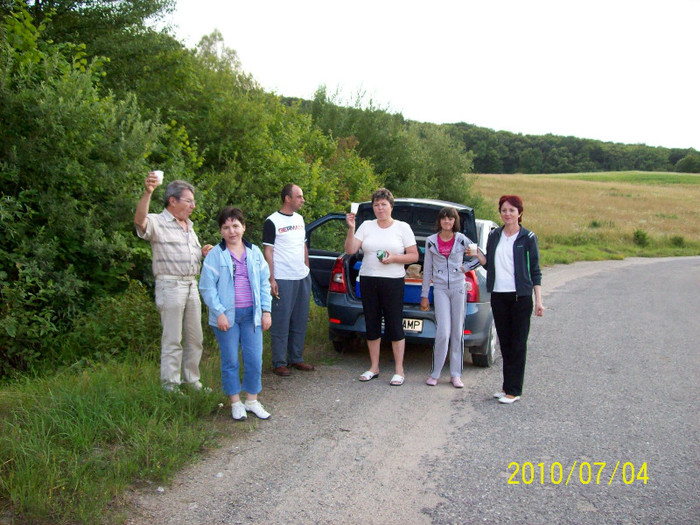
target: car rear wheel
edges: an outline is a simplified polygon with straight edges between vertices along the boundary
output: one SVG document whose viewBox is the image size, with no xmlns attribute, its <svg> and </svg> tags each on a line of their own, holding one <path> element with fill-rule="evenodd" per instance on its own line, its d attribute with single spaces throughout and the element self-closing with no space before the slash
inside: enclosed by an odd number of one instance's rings
<svg viewBox="0 0 700 525">
<path fill-rule="evenodd" d="M 357 341 L 357 337 L 340 334 L 340 335 L 333 330 L 329 328 L 329 337 L 332 343 L 334 350 L 339 353 L 346 353 L 354 349 Z"/>
<path fill-rule="evenodd" d="M 473 365 L 480 367 L 490 367 L 493 363 L 495 359 L 497 348 L 497 336 L 495 328 L 495 324 L 492 319 L 491 322 L 487 339 L 483 345 L 477 348 L 478 353 L 473 353 L 471 354 Z"/>
</svg>

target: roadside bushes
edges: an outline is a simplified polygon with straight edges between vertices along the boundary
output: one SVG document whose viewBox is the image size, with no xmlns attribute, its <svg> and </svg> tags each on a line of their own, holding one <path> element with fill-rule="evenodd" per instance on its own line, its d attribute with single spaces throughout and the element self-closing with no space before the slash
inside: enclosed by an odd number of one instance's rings
<svg viewBox="0 0 700 525">
<path fill-rule="evenodd" d="M 129 279 L 127 288 L 123 293 L 97 298 L 93 307 L 79 314 L 74 320 L 71 331 L 61 336 L 57 341 L 55 361 L 68 365 L 88 358 L 92 360 L 104 361 L 114 357 L 123 358 L 128 355 L 138 355 L 151 356 L 157 361 L 160 349 L 160 318 L 150 291 L 143 283 Z"/>
<path fill-rule="evenodd" d="M 119 292 L 125 288 L 124 274 L 133 266 L 132 236 L 126 234 L 131 228 L 134 196 L 124 190 L 145 172 L 145 159 L 162 132 L 161 126 L 142 120 L 133 97 L 122 101 L 100 96 L 96 88 L 97 66 L 83 63 L 81 53 L 76 47 L 41 41 L 41 29 L 34 26 L 28 13 L 21 11 L 5 18 L 0 26 L 0 116 L 2 141 L 0 145 L 0 216 L 3 226 L 0 232 L 0 377 L 15 369 L 30 370 L 39 359 L 52 353 L 58 335 L 69 332 L 74 318 L 102 294 Z"/>
<path fill-rule="evenodd" d="M 448 128 L 432 124 L 406 121 L 401 114 L 392 114 L 376 107 L 371 103 L 363 109 L 361 99 L 355 102 L 355 107 L 340 107 L 335 99 L 327 94 L 324 86 L 316 92 L 313 102 L 305 108 L 312 117 L 315 124 L 326 134 L 354 144 L 359 154 L 370 160 L 378 173 L 381 183 L 391 190 L 398 197 L 437 198 L 473 206 L 479 200 L 473 188 L 473 181 L 464 176 L 472 171 L 472 154 L 463 151 L 459 138 L 450 134 Z"/>
</svg>

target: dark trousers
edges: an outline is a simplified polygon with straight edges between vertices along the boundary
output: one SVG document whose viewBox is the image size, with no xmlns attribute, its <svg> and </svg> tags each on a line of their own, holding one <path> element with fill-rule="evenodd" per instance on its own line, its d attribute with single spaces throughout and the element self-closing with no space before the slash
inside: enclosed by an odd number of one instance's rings
<svg viewBox="0 0 700 525">
<path fill-rule="evenodd" d="M 522 392 L 526 360 L 527 342 L 530 326 L 530 321 L 533 310 L 533 301 L 531 296 L 518 296 L 514 293 L 499 293 L 493 292 L 491 296 L 491 305 L 496 329 L 499 339 L 503 361 L 503 390 L 507 395 L 520 396 Z"/>
<path fill-rule="evenodd" d="M 304 279 L 296 280 L 277 280 L 279 292 L 279 298 L 272 298 L 272 323 L 270 333 L 272 368 L 291 365 L 302 362 L 310 305 L 311 278 L 308 274 Z"/>
<path fill-rule="evenodd" d="M 403 327 L 403 316 L 404 278 L 391 278 L 362 276 L 360 280 L 360 290 L 366 327 L 366 338 L 371 341 L 381 338 L 381 321 L 383 316 L 385 323 L 385 333 L 392 342 L 401 340 L 405 338 Z"/>
</svg>

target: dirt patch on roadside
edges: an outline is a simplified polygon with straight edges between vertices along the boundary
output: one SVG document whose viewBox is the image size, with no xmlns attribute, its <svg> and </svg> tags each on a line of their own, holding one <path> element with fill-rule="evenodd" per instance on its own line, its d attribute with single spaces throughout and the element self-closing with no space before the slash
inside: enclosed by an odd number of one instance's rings
<svg viewBox="0 0 700 525">
<path fill-rule="evenodd" d="M 230 425 L 245 425 L 251 430 L 248 435 L 225 443 L 201 461 L 185 470 L 161 493 L 154 488 L 134 493 L 129 499 L 135 511 L 127 524 L 292 523 L 374 523 L 392 521 L 411 523 L 430 523 L 428 516 L 417 510 L 413 502 L 424 502 L 424 507 L 433 508 L 439 501 L 434 488 L 422 473 L 425 463 L 446 444 L 453 412 L 448 406 L 462 399 L 467 389 L 457 390 L 444 380 L 437 388 L 426 387 L 423 382 L 429 370 L 430 349 L 424 347 L 407 358 L 407 382 L 401 387 L 388 386 L 393 370 L 389 361 L 390 349 L 383 350 L 382 371 L 380 377 L 363 385 L 356 378 L 367 367 L 367 356 L 362 352 L 344 356 L 338 364 L 320 367 L 312 373 L 296 372 L 289 378 L 279 378 L 269 373 L 264 374 L 262 399 L 274 416 L 268 421 L 250 420 Z"/>
</svg>

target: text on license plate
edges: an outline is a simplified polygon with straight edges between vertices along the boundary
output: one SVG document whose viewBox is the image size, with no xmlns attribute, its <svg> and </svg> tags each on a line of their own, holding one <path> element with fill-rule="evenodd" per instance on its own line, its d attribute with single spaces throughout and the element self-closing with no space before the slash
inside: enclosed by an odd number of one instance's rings
<svg viewBox="0 0 700 525">
<path fill-rule="evenodd" d="M 408 332 L 421 333 L 423 329 L 423 319 L 419 319 L 403 318 L 403 327 L 404 331 Z"/>
</svg>

